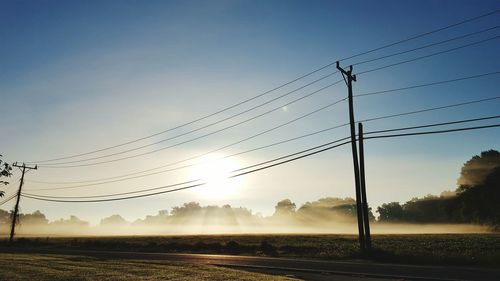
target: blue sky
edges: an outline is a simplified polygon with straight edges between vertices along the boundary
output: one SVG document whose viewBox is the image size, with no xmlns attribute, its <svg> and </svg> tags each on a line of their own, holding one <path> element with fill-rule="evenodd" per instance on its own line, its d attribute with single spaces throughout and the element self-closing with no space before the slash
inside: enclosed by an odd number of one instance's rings
<svg viewBox="0 0 500 281">
<path fill-rule="evenodd" d="M 265 91 L 338 59 L 498 9 L 499 1 L 255 1 L 1 1 L 0 6 L 0 92 L 3 125 L 0 136 L 0 151 L 8 161 L 44 159 L 93 150 L 157 132 L 207 114 Z M 299 204 L 326 196 L 353 197 L 350 153 L 347 147 L 247 177 L 242 182 L 237 196 L 216 199 L 202 196 L 205 191 L 186 192 L 108 204 L 57 204 L 23 199 L 23 211 L 43 210 L 51 218 L 67 217 L 71 214 L 94 221 L 106 214 L 118 213 L 132 219 L 193 200 L 206 204 L 230 203 L 270 215 L 277 200 L 289 198 Z M 454 188 L 461 164 L 473 155 L 487 149 L 498 149 L 499 129 L 465 133 L 371 141 L 367 145 L 367 173 L 369 202 L 374 206 L 391 201 L 405 201 L 411 198 Z M 345 85 L 340 84 L 276 113 L 202 140 L 132 161 L 75 169 L 41 169 L 28 175 L 31 180 L 62 181 L 82 180 L 118 175 L 157 166 L 233 142 L 311 111 L 346 95 Z M 468 48 L 360 76 L 354 87 L 355 94 L 468 76 L 500 70 L 498 39 Z M 498 75 L 478 79 L 385 95 L 356 99 L 356 116 L 362 119 L 498 95 Z M 226 153 L 233 153 L 347 122 L 346 104 L 342 103 L 284 128 L 228 149 Z M 364 124 L 366 130 L 370 130 L 498 114 L 499 101 Z M 499 13 L 492 16 L 344 62 L 348 64 L 405 50 L 498 25 L 500 17 Z M 237 160 L 243 165 L 265 160 L 347 135 L 345 128 L 241 157 Z M 113 192 L 176 182 L 188 178 L 190 172 L 139 179 L 128 182 L 62 193 L 57 195 L 84 195 Z M 439 46 L 355 67 L 357 72 L 496 36 L 500 30 L 495 30 Z M 262 112 L 341 78 L 337 75 L 257 111 Z M 331 68 L 247 105 L 254 105 L 335 70 Z M 26 189 L 47 187 L 27 182 Z"/>
</svg>

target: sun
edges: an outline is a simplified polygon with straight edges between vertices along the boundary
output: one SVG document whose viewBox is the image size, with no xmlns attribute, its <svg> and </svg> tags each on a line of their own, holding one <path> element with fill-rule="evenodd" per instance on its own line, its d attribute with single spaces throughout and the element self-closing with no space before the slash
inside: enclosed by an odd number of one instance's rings
<svg viewBox="0 0 500 281">
<path fill-rule="evenodd" d="M 237 178 L 230 178 L 231 172 L 242 167 L 237 160 L 230 158 L 224 158 L 224 155 L 215 154 L 204 157 L 201 159 L 200 163 L 192 167 L 189 172 L 189 178 L 198 179 L 207 184 L 194 190 L 199 196 L 203 198 L 216 200 L 219 199 L 226 199 L 235 196 L 241 188 L 241 179 Z"/>
</svg>

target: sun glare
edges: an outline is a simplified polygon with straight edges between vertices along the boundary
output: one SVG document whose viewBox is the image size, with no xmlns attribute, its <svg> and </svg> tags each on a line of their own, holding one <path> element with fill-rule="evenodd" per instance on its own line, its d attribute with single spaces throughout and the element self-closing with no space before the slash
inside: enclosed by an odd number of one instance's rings
<svg viewBox="0 0 500 281">
<path fill-rule="evenodd" d="M 207 184 L 198 189 L 193 190 L 201 197 L 209 199 L 224 199 L 236 195 L 241 185 L 241 179 L 237 178 L 229 178 L 232 171 L 242 167 L 236 160 L 228 158 L 223 158 L 223 155 L 211 155 L 202 159 L 201 163 L 191 168 L 190 173 L 190 178 L 199 179 Z"/>
</svg>

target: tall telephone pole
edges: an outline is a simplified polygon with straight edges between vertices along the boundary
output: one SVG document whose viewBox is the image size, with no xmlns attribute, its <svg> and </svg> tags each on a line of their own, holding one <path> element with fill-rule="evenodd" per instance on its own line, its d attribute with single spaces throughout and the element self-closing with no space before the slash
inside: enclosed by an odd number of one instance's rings
<svg viewBox="0 0 500 281">
<path fill-rule="evenodd" d="M 22 176 L 21 176 L 19 188 L 18 190 L 16 202 L 12 219 L 11 229 L 9 242 L 12 242 L 14 237 L 15 229 L 15 225 L 16 225 L 19 208 L 19 204 L 21 195 L 22 188 L 24 183 L 24 177 L 27 170 L 31 170 L 32 169 L 36 170 L 38 166 L 30 167 L 25 165 L 27 164 L 18 165 L 18 163 L 17 162 L 12 165 L 12 166 L 20 168 L 22 172 Z"/>
<path fill-rule="evenodd" d="M 360 248 L 362 252 L 366 252 L 365 236 L 363 217 L 360 177 L 358 156 L 356 140 L 356 134 L 354 114 L 353 97 L 352 85 L 352 81 L 356 81 L 356 76 L 352 74 L 352 64 L 347 71 L 340 67 L 339 61 L 336 62 L 336 67 L 341 73 L 347 86 L 348 90 L 349 117 L 350 123 L 350 127 L 351 141 L 353 161 L 355 181 L 356 196 L 356 200 L 358 227 Z"/>
</svg>

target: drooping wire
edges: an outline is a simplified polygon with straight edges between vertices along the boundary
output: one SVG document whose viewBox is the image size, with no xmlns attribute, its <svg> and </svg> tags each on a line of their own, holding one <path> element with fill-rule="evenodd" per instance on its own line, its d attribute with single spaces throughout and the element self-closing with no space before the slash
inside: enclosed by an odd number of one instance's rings
<svg viewBox="0 0 500 281">
<path fill-rule="evenodd" d="M 63 166 L 58 166 L 60 165 L 83 162 L 112 156 L 113 155 L 121 154 L 137 149 L 133 149 L 108 155 L 86 159 L 64 162 L 41 165 L 39 167 L 47 167 L 68 168 L 90 166 L 125 160 L 150 154 L 174 147 L 200 139 L 240 125 L 258 118 L 275 111 L 279 110 L 284 106 L 280 106 L 248 119 L 246 119 L 237 123 L 203 135 L 198 137 L 165 147 L 146 152 L 133 155 L 110 160 L 91 163 L 77 165 Z M 364 71 L 357 74 L 358 75 L 380 70 L 391 67 L 419 60 L 467 47 L 491 40 L 500 38 L 500 35 L 491 38 L 475 42 L 450 49 L 415 58 L 411 59 Z M 342 80 L 339 80 L 307 95 L 301 97 L 286 104 L 285 106 L 298 101 L 302 99 L 325 89 L 339 83 Z"/>
<path fill-rule="evenodd" d="M 126 177 L 127 175 L 138 174 L 154 170 L 159 168 L 150 169 L 125 175 L 108 178 L 104 178 L 95 180 L 64 182 L 55 182 L 33 181 L 29 181 L 34 183 L 51 184 L 75 184 L 84 183 L 79 185 L 61 187 L 37 189 L 27 189 L 30 190 L 42 191 L 49 190 L 71 189 L 80 187 L 100 185 L 103 184 L 116 182 L 159 174 L 183 169 L 195 166 L 204 162 L 197 162 L 192 164 L 191 164 L 169 169 L 132 177 Z M 349 124 L 343 124 L 324 129 L 277 142 L 258 147 L 217 158 L 214 160 L 219 160 L 241 155 L 279 145 L 315 135 L 348 125 Z M 213 150 L 208 152 L 185 159 L 159 167 L 162 168 L 172 166 L 181 162 L 186 162 L 215 152 Z M 102 182 L 105 180 L 116 179 L 121 178 L 123 179 Z M 223 148 L 219 148 L 217 151 L 221 150 Z"/>
<path fill-rule="evenodd" d="M 450 104 L 438 107 L 434 107 L 388 115 L 387 115 L 365 119 L 357 122 L 368 122 L 385 119 L 403 116 L 410 115 L 439 110 L 462 106 L 494 100 L 500 99 L 500 95 L 495 97 L 487 98 L 458 103 Z M 73 183 L 83 183 L 83 184 L 75 186 L 38 189 L 36 190 L 51 190 L 70 189 L 78 187 L 100 185 L 100 184 L 116 182 L 158 174 L 177 170 L 193 166 L 200 163 L 194 163 L 196 164 L 187 165 L 179 167 L 143 175 L 123 178 L 125 176 L 113 177 L 116 178 L 122 178 L 124 179 L 108 181 L 101 183 L 96 183 L 94 181 L 90 181 L 70 182 Z M 291 139 L 247 151 L 242 152 L 227 156 L 222 158 L 230 157 L 269 147 L 303 137 L 302 135 Z M 204 156 L 214 152 L 214 150 L 201 154 L 189 158 L 162 166 L 162 168 L 179 164 L 179 162 L 184 162 Z M 309 134 L 304 136 L 311 135 L 321 132 L 327 131 L 346 126 L 349 124 L 344 122 L 344 124 L 338 125 Z M 219 151 L 226 147 L 216 149 Z M 114 179 L 112 178 L 107 178 L 103 180 Z M 142 171 L 135 174 L 145 172 Z M 134 174 L 126 174 L 129 176 Z M 244 140 L 235 143 L 240 143 Z M 95 183 L 87 183 L 89 182 L 93 182 Z M 255 135 L 250 137 L 257 136 Z"/>
<path fill-rule="evenodd" d="M 8 202 L 14 198 L 16 197 L 18 192 L 17 191 L 12 194 L 5 197 L 7 198 L 3 198 L 2 202 L 1 200 L 0 202 L 0 206 Z M 18 178 L 14 179 L 14 182 L 20 182 L 21 178 L 20 177 L 16 177 Z M 6 194 L 9 188 L 4 189 L 5 194 Z M 8 185 L 8 187 L 12 186 L 10 185 Z"/>
<path fill-rule="evenodd" d="M 485 29 L 480 30 L 475 32 L 469 33 L 444 40 L 437 42 L 406 50 L 379 57 L 358 62 L 351 64 L 354 66 L 372 62 L 404 54 L 431 47 L 458 40 L 483 33 L 489 31 L 499 28 L 500 26 L 496 26 Z"/>
<path fill-rule="evenodd" d="M 115 145 L 79 154 L 75 154 L 67 156 L 56 158 L 41 160 L 24 161 L 27 163 L 42 163 L 55 161 L 69 159 L 92 154 L 109 150 L 120 147 L 154 137 L 162 134 L 182 128 L 188 126 L 192 124 L 209 118 L 244 104 L 275 91 L 291 84 L 302 79 L 329 67 L 335 63 L 330 63 L 326 65 L 308 73 L 290 81 L 281 85 L 270 90 L 235 104 L 199 118 L 163 131 L 129 141 Z"/>
<path fill-rule="evenodd" d="M 403 43 L 416 39 L 432 34 L 448 29 L 464 24 L 470 22 L 486 17 L 493 15 L 499 12 L 500 12 L 498 9 L 493 11 L 468 19 L 440 28 L 414 36 L 388 44 L 382 46 L 374 49 L 353 55 L 349 57 L 344 58 L 338 61 L 340 61 L 347 60 L 374 52 Z"/>
<path fill-rule="evenodd" d="M 359 122 L 367 122 L 384 119 L 398 117 L 402 116 L 415 114 L 432 111 L 450 108 L 456 107 L 473 104 L 500 99 L 500 96 L 495 96 L 493 97 L 474 100 L 442 106 L 429 108 L 418 110 L 400 113 L 389 115 L 379 117 L 369 118 L 358 121 Z"/>
<path fill-rule="evenodd" d="M 364 133 L 365 135 L 383 133 L 391 132 L 395 131 L 410 130 L 426 128 L 440 126 L 452 125 L 457 124 L 473 122 L 488 120 L 496 119 L 500 118 L 500 115 L 494 115 L 492 116 L 488 116 L 476 118 L 468 119 L 457 120 L 453 121 L 437 123 L 406 127 L 390 129 L 381 130 L 366 132 Z"/>
<path fill-rule="evenodd" d="M 360 97 L 367 96 L 376 95 L 394 92 L 412 89 L 424 87 L 437 85 L 451 83 L 461 81 L 478 78 L 484 77 L 492 75 L 496 75 L 500 74 L 500 71 L 494 71 L 496 72 L 491 72 L 487 73 L 464 77 L 447 80 L 440 81 L 423 84 L 415 85 L 392 89 L 377 91 L 370 92 L 358 94 L 354 94 L 353 97 Z"/>
<path fill-rule="evenodd" d="M 500 34 L 496 36 L 481 40 L 470 43 L 456 47 L 437 52 L 432 53 L 427 55 L 421 56 L 411 59 L 406 60 L 391 64 L 375 68 L 363 71 L 356 73 L 356 75 L 361 75 L 376 71 L 382 70 L 388 68 L 404 64 L 431 57 L 447 53 L 468 47 L 476 45 L 490 41 L 495 40 L 500 38 Z"/>
<path fill-rule="evenodd" d="M 296 88 L 281 95 L 265 102 L 257 105 L 224 118 L 182 133 L 151 143 L 137 147 L 109 154 L 83 159 L 78 160 L 55 163 L 41 164 L 42 166 L 53 165 L 60 165 L 76 163 L 100 159 L 114 156 L 119 155 L 149 147 L 171 140 L 194 133 L 199 131 L 219 124 L 232 119 L 259 108 L 270 103 L 296 92 L 330 77 L 337 73 L 339 71 L 335 71 L 328 74 L 322 77 L 300 87 Z M 325 87 L 323 87 L 320 89 L 309 93 L 296 99 L 286 103 L 272 110 L 265 112 L 261 115 L 256 116 L 261 117 L 282 108 L 282 107 L 290 105 L 309 97 L 322 91 L 338 83 L 339 82 L 334 82 Z M 232 128 L 230 125 L 228 128 Z"/>
<path fill-rule="evenodd" d="M 300 97 L 285 104 L 266 111 L 257 115 L 238 122 L 234 124 L 224 127 L 197 137 L 164 147 L 149 151 L 133 155 L 109 160 L 77 165 L 60 166 L 60 165 L 76 163 L 99 159 L 132 151 L 137 149 L 132 149 L 121 152 L 103 156 L 86 159 L 65 162 L 46 164 L 40 164 L 39 167 L 50 168 L 70 168 L 77 167 L 90 166 L 120 161 L 147 155 L 168 149 L 175 147 L 198 140 L 227 130 L 249 122 L 274 112 L 281 110 L 284 106 L 288 106 L 294 103 L 304 99 L 329 88 L 340 83 L 343 80 L 338 80 L 308 94 Z M 322 107 L 323 109 L 333 105 L 333 103 L 325 107 Z M 336 100 L 335 104 L 339 102 Z"/>
<path fill-rule="evenodd" d="M 465 131 L 481 129 L 492 128 L 500 127 L 500 124 L 493 124 L 493 125 L 475 126 L 473 127 L 459 128 L 434 131 L 416 132 L 410 133 L 392 134 L 390 135 L 372 136 L 367 137 L 364 139 L 371 139 L 390 138 L 397 137 L 412 136 L 423 135 L 434 134 L 438 134 L 454 132 Z M 391 129 L 391 131 L 395 131 L 400 129 Z"/>
<path fill-rule="evenodd" d="M 55 199 L 49 199 L 52 198 L 75 198 L 73 197 L 59 197 L 55 196 L 51 197 L 42 195 L 31 194 L 22 192 L 22 196 L 29 198 L 40 200 L 50 201 L 57 202 L 87 202 L 85 203 L 94 202 L 103 202 L 110 201 L 123 200 L 151 196 L 166 193 L 182 190 L 190 188 L 197 187 L 208 183 L 203 182 L 201 183 L 193 184 L 188 186 L 169 190 L 161 191 L 153 193 L 143 194 L 125 197 L 117 198 L 112 198 L 92 200 L 80 200 L 76 201 Z M 350 141 L 338 144 L 328 147 L 328 149 L 323 149 L 316 151 L 311 152 L 305 155 L 298 156 L 294 158 L 279 162 L 279 163 L 283 164 L 303 158 L 309 156 L 331 149 L 347 144 Z M 228 178 L 234 178 L 245 175 L 250 173 L 251 171 L 241 172 L 241 173 L 229 176 Z M 260 171 L 266 169 L 266 167 L 259 168 L 253 170 L 255 171 Z M 277 163 L 266 166 L 269 168 L 279 165 Z M 114 195 L 99 195 L 99 197 L 109 197 Z M 165 188 L 168 186 L 161 186 L 154 189 L 160 189 Z M 142 192 L 140 191 L 134 191 L 133 193 Z M 95 198 L 93 197 L 84 197 L 87 198 Z M 83 198 L 81 197 L 75 197 L 78 198 Z"/>
<path fill-rule="evenodd" d="M 203 182 L 201 183 L 193 184 L 191 185 L 174 189 L 160 191 L 152 193 L 142 194 L 124 197 L 86 200 L 73 200 L 57 199 L 60 198 L 83 198 L 81 197 L 72 197 L 42 196 L 33 194 L 23 193 L 22 196 L 32 199 L 44 201 L 71 203 L 81 203 L 104 202 L 124 200 L 140 198 L 179 191 L 201 186 L 207 184 Z M 426 135 L 433 134 L 438 134 L 454 132 L 493 128 L 500 127 L 500 124 L 492 124 L 494 125 L 479 126 L 460 128 L 443 130 L 408 133 L 376 136 L 370 136 L 365 138 L 365 140 L 371 139 L 388 138 L 408 136 Z M 245 171 L 231 176 L 228 178 L 234 178 L 264 170 L 281 165 L 307 157 L 351 143 L 349 140 L 342 143 L 334 145 L 299 156 L 276 163 L 270 164 L 266 166 L 253 169 L 249 171 Z M 113 195 L 104 195 L 100 197 L 108 197 Z M 87 198 L 93 198 L 88 196 Z"/>
<path fill-rule="evenodd" d="M 46 188 L 40 189 L 36 189 L 37 191 L 48 190 L 54 190 L 71 189 L 88 186 L 92 186 L 124 181 L 127 180 L 145 177 L 160 174 L 179 170 L 195 166 L 203 163 L 202 161 L 169 169 L 136 176 L 131 176 L 129 175 L 141 173 L 145 171 L 129 174 L 128 173 L 129 177 L 120 176 L 111 178 L 113 180 L 105 181 L 100 181 L 95 183 L 96 180 L 91 181 L 77 182 L 69 182 L 72 183 L 84 183 L 78 185 L 58 187 Z M 348 124 L 343 124 L 332 127 L 292 138 L 244 151 L 217 158 L 218 160 L 236 156 L 260 150 L 289 142 L 307 137 L 328 131 L 338 128 L 346 126 Z M 189 158 L 178 161 L 163 166 L 161 167 L 166 167 L 185 162 L 205 156 L 242 142 L 248 140 L 250 137 L 220 148 L 203 153 Z M 267 132 L 272 129 L 277 128 L 275 127 L 263 132 Z M 41 183 L 36 181 L 32 181 L 30 182 Z M 251 137 L 256 137 L 256 135 L 252 135 Z M 104 180 L 111 179 L 108 178 Z"/>
<path fill-rule="evenodd" d="M 12 196 L 7 196 L 6 198 L 1 201 L 0 202 L 0 206 L 5 204 L 13 199 L 17 197 L 17 192 L 11 195 Z"/>
<path fill-rule="evenodd" d="M 458 120 L 446 122 L 437 123 L 415 126 L 384 130 L 366 132 L 365 135 L 380 133 L 405 130 L 417 129 L 431 127 L 441 126 L 465 123 L 481 121 L 495 119 L 500 118 L 500 115 L 495 115 L 491 116 L 488 116 L 476 118 Z M 40 189 L 33 189 L 37 191 L 54 190 L 71 189 L 88 186 L 92 186 L 105 184 L 115 182 L 123 181 L 135 178 L 144 177 L 152 175 L 181 169 L 193 166 L 200 164 L 201 163 L 196 163 L 184 166 L 172 169 L 139 176 L 125 178 L 123 179 L 105 182 L 96 183 L 92 184 L 85 184 L 73 186 L 65 187 L 50 188 Z M 238 153 L 236 154 L 241 154 L 246 153 L 286 142 L 328 130 L 341 127 L 348 125 L 349 124 L 344 124 L 329 128 L 283 141 L 265 146 Z M 268 162 L 272 162 L 282 159 L 280 158 L 260 163 L 259 165 L 267 164 Z M 332 142 L 312 148 L 315 149 L 332 144 Z M 223 159 L 235 156 L 234 154 L 223 157 L 218 159 Z M 348 137 L 335 141 L 334 143 L 348 139 L 350 137 Z M 248 169 L 254 166 L 248 166 L 243 169 Z M 303 153 L 305 151 L 301 151 L 301 152 L 293 154 L 292 155 Z M 241 171 L 242 169 L 239 169 L 232 172 Z"/>
<path fill-rule="evenodd" d="M 82 153 L 55 158 L 42 160 L 26 161 L 26 163 L 39 163 L 55 161 L 69 159 L 92 154 L 120 147 L 147 139 L 178 129 L 209 118 L 244 104 L 275 91 L 314 74 L 335 64 L 335 62 L 332 62 L 278 86 L 272 89 L 222 109 L 196 119 L 168 129 L 143 137 L 135 139 L 115 145 Z M 454 23 L 443 27 L 426 32 L 401 40 L 397 41 L 353 55 L 336 60 L 338 61 L 343 61 L 368 54 L 374 52 L 419 38 L 445 30 L 486 17 L 491 16 L 499 12 L 499 9 L 477 16 Z"/>
</svg>

